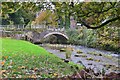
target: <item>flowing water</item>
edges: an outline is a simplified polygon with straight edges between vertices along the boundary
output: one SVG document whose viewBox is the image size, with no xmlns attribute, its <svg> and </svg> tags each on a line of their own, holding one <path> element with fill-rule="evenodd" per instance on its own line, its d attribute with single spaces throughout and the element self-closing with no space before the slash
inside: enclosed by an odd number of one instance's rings
<svg viewBox="0 0 120 80">
<path fill-rule="evenodd" d="M 94 48 L 90 48 L 82 46 L 77 46 L 73 45 L 71 46 L 73 49 L 71 57 L 71 61 L 75 63 L 80 64 L 82 63 L 86 68 L 90 68 L 95 69 L 93 70 L 98 72 L 99 70 L 100 72 L 104 69 L 106 73 L 113 72 L 115 72 L 120 73 L 120 71 L 118 70 L 120 70 L 118 62 L 119 61 L 119 57 L 118 59 L 119 55 L 118 54 L 114 54 L 114 52 L 107 51 L 95 49 Z M 42 44 L 44 45 L 39 45 L 45 48 L 48 52 L 52 53 L 61 58 L 64 59 L 66 58 L 65 52 L 61 52 L 58 48 L 64 48 L 69 45 L 65 45 L 51 44 Z M 79 53 L 78 55 L 77 51 L 81 51 L 80 55 Z M 76 55 L 78 56 L 75 56 Z M 81 56 L 82 55 L 84 56 Z"/>
</svg>

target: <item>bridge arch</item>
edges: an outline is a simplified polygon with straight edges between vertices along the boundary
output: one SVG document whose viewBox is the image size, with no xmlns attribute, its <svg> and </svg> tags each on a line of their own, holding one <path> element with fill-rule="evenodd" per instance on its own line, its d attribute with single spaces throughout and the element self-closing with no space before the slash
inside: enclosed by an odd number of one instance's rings
<svg viewBox="0 0 120 80">
<path fill-rule="evenodd" d="M 47 34 L 42 38 L 46 38 L 51 35 L 58 35 L 62 36 L 68 40 L 69 39 L 68 36 L 60 32 L 51 32 Z"/>
</svg>

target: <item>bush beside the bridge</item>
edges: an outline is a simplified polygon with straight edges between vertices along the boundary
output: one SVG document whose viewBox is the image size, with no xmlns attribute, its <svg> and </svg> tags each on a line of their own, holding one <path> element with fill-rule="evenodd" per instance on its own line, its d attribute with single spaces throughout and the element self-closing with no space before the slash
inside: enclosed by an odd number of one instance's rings
<svg viewBox="0 0 120 80">
<path fill-rule="evenodd" d="M 118 38 L 118 34 L 116 34 L 117 32 L 117 30 L 112 31 L 114 30 L 112 30 L 110 29 L 112 28 L 108 28 L 109 31 L 111 30 L 111 32 L 113 32 L 111 35 L 110 32 L 107 31 L 104 31 L 101 29 L 94 30 L 85 28 L 86 27 L 82 27 L 82 28 L 74 30 L 70 30 L 70 29 L 66 31 L 67 34 L 69 38 L 68 43 L 70 44 L 81 45 L 89 47 L 97 48 L 107 50 L 113 51 L 120 52 L 118 44 L 119 39 Z M 109 36 L 113 35 L 113 37 L 111 37 Z M 104 36 L 101 35 L 106 35 Z"/>
</svg>

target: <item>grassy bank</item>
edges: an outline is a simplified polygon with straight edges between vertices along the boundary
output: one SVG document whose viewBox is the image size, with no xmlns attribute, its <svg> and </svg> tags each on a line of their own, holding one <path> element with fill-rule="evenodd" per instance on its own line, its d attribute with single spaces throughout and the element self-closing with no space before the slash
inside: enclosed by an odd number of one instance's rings
<svg viewBox="0 0 120 80">
<path fill-rule="evenodd" d="M 69 64 L 64 62 L 59 58 L 54 55 L 49 53 L 43 48 L 28 42 L 20 40 L 8 39 L 7 38 L 3 39 L 0 38 L 0 41 L 2 41 L 2 43 L 0 43 L 1 46 L 2 44 L 2 49 L 1 47 L 0 52 L 2 52 L 2 56 L 1 54 L 2 59 L 1 63 L 2 69 L 0 73 L 1 73 L 3 78 L 39 78 L 45 78 L 60 77 L 73 74 L 73 73 L 77 70 L 70 66 L 75 65 L 73 64 Z M 83 68 L 81 67 L 83 66 L 79 66 L 79 69 Z"/>
</svg>

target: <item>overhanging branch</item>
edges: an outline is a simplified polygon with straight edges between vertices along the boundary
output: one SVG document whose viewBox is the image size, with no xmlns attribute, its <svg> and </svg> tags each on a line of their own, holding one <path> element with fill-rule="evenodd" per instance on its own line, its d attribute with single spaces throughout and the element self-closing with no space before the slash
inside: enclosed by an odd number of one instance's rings
<svg viewBox="0 0 120 80">
<path fill-rule="evenodd" d="M 111 22 L 115 21 L 119 19 L 120 21 L 120 16 L 116 16 L 118 17 L 115 17 L 106 21 L 103 23 L 95 27 L 93 27 L 86 23 L 85 21 L 81 20 L 82 24 L 86 27 L 90 29 L 95 29 L 100 28 L 106 25 Z"/>
</svg>

